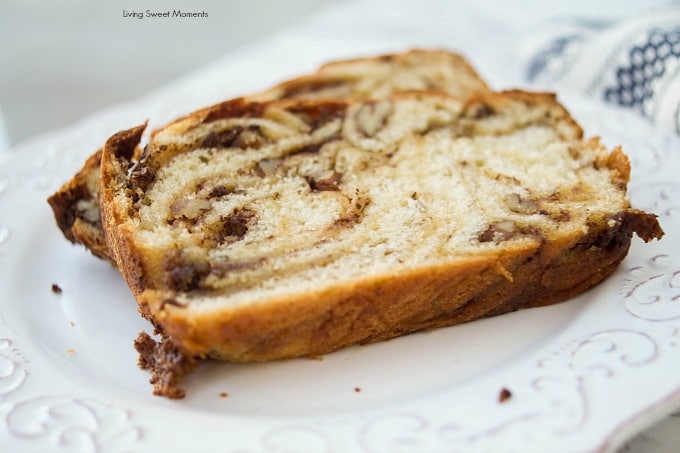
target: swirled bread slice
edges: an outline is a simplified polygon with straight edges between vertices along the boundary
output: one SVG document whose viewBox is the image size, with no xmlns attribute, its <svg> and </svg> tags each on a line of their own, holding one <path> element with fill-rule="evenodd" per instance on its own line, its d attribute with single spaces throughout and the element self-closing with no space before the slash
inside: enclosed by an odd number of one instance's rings
<svg viewBox="0 0 680 453">
<path fill-rule="evenodd" d="M 655 216 L 631 208 L 625 194 L 630 164 L 619 147 L 610 152 L 597 139 L 583 140 L 581 129 L 552 95 L 511 92 L 475 95 L 467 101 L 437 93 L 413 93 L 366 101 L 288 100 L 259 103 L 238 99 L 199 111 L 158 130 L 143 148 L 139 146 L 144 125 L 116 134 L 105 143 L 102 156 L 100 205 L 107 242 L 144 315 L 187 356 L 240 361 L 258 361 L 328 353 L 348 345 L 373 342 L 424 329 L 450 325 L 523 308 L 540 306 L 564 300 L 604 280 L 626 255 L 634 232 L 646 241 L 663 236 Z"/>
<path fill-rule="evenodd" d="M 265 101 L 283 98 L 353 98 L 357 97 L 380 98 L 395 92 L 426 89 L 443 91 L 464 98 L 475 92 L 489 90 L 488 86 L 466 59 L 460 55 L 448 51 L 415 49 L 402 53 L 333 62 L 324 65 L 315 73 L 284 82 L 264 92 L 249 97 L 250 100 Z M 99 166 L 101 155 L 101 149 L 88 158 L 80 171 L 48 199 L 54 213 L 57 224 L 66 238 L 72 242 L 84 245 L 96 256 L 110 260 L 110 254 L 105 242 L 98 210 L 98 200 Z"/>
</svg>

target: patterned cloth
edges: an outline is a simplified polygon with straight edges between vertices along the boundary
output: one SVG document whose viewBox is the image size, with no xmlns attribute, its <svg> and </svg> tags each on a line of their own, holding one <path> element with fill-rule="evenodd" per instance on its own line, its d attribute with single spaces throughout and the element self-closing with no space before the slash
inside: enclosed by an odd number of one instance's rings
<svg viewBox="0 0 680 453">
<path fill-rule="evenodd" d="M 634 109 L 653 121 L 680 134 L 680 3 L 673 8 L 663 10 L 613 23 L 574 18 L 547 25 L 523 44 L 522 54 L 526 63 L 526 77 L 537 85 L 548 89 L 577 91 L 587 96 Z"/>
</svg>

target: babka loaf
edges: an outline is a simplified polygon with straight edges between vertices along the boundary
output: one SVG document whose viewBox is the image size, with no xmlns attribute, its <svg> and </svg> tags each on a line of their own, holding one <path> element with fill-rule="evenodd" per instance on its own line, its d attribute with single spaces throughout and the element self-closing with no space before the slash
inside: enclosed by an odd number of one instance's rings
<svg viewBox="0 0 680 453">
<path fill-rule="evenodd" d="M 354 98 L 358 97 L 373 98 L 384 97 L 394 92 L 414 90 L 438 90 L 465 98 L 474 92 L 490 90 L 485 82 L 463 56 L 448 51 L 415 49 L 404 53 L 333 62 L 324 65 L 315 73 L 284 82 L 262 93 L 250 96 L 250 100 L 265 101 L 283 98 Z M 59 227 L 67 239 L 91 250 L 94 255 L 104 259 L 111 259 L 101 226 L 97 200 L 101 149 L 87 160 L 81 170 L 48 199 Z"/>
<path fill-rule="evenodd" d="M 512 91 L 474 95 L 466 100 L 434 92 L 396 94 L 379 100 L 321 100 L 299 99 L 252 102 L 241 98 L 201 110 L 156 131 L 144 146 L 139 145 L 145 125 L 115 134 L 104 145 L 101 163 L 100 206 L 107 243 L 142 312 L 186 357 L 206 357 L 241 362 L 324 354 L 349 345 L 383 340 L 423 329 L 445 326 L 520 309 L 560 302 L 585 290 L 609 276 L 627 253 L 634 232 L 645 241 L 664 235 L 654 215 L 631 208 L 625 194 L 630 168 L 622 149 L 607 150 L 597 139 L 583 139 L 581 129 L 552 95 Z"/>
</svg>

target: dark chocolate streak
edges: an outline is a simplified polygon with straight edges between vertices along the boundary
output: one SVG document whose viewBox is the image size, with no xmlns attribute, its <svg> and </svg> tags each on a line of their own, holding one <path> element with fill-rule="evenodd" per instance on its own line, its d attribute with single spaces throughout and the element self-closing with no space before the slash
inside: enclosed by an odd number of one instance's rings
<svg viewBox="0 0 680 453">
<path fill-rule="evenodd" d="M 192 261 L 182 256 L 181 252 L 173 252 L 165 259 L 164 274 L 164 284 L 168 287 L 176 291 L 183 292 L 191 291 L 200 288 L 202 281 L 210 272 L 210 264 L 204 261 Z"/>
<path fill-rule="evenodd" d="M 201 146 L 210 148 L 221 147 L 227 148 L 232 146 L 233 143 L 244 129 L 242 126 L 233 126 L 235 127 L 219 131 L 211 131 L 202 139 Z"/>
<path fill-rule="evenodd" d="M 217 242 L 222 243 L 228 238 L 236 238 L 239 240 L 245 236 L 249 228 L 249 224 L 254 220 L 256 216 L 255 212 L 246 208 L 234 210 L 229 216 L 221 218 L 222 226 L 219 228 Z"/>
</svg>

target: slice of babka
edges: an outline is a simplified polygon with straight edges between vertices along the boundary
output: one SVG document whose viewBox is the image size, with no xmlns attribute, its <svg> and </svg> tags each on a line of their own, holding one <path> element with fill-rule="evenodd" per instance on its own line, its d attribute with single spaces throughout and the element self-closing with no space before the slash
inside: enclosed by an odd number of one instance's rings
<svg viewBox="0 0 680 453">
<path fill-rule="evenodd" d="M 100 206 L 107 243 L 144 315 L 187 357 L 209 357 L 232 361 L 257 361 L 322 354 L 353 344 L 378 341 L 424 329 L 450 325 L 523 308 L 556 303 L 579 293 L 605 279 L 626 255 L 634 232 L 645 241 L 664 235 L 654 215 L 631 208 L 625 193 L 631 167 L 620 147 L 609 152 L 597 139 L 583 139 L 581 129 L 552 95 L 513 91 L 475 95 L 466 100 L 435 92 L 399 94 L 379 100 L 279 100 L 254 103 L 241 98 L 201 110 L 156 131 L 146 144 L 140 145 L 144 125 L 118 133 L 105 142 L 101 164 Z"/>
</svg>

